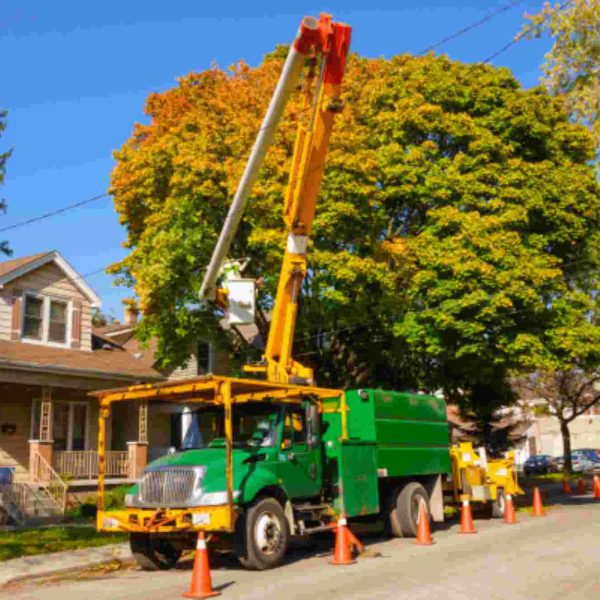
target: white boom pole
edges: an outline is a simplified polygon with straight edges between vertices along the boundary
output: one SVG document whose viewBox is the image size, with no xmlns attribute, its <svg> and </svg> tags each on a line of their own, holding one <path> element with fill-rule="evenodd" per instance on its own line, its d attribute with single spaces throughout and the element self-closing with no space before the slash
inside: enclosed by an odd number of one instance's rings
<svg viewBox="0 0 600 600">
<path fill-rule="evenodd" d="M 272 142 L 278 125 L 290 96 L 300 77 L 305 62 L 318 29 L 318 20 L 312 17 L 304 17 L 296 38 L 290 49 L 280 77 L 259 131 L 223 226 L 200 290 L 200 299 L 214 300 L 216 291 L 216 282 L 240 222 L 246 203 L 264 160 L 265 154 Z"/>
</svg>

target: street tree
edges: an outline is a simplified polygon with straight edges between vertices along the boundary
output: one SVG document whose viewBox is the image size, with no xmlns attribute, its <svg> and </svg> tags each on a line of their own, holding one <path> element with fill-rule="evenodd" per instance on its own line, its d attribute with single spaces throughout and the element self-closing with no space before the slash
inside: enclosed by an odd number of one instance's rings
<svg viewBox="0 0 600 600">
<path fill-rule="evenodd" d="M 552 47 L 546 55 L 543 67 L 545 82 L 552 92 L 564 96 L 568 110 L 574 118 L 592 129 L 597 148 L 600 149 L 600 0 L 572 0 L 567 2 L 551 4 L 547 1 L 539 13 L 527 16 L 529 22 L 525 28 L 538 37 L 548 34 L 552 37 Z"/>
<path fill-rule="evenodd" d="M 310 266 L 301 301 L 296 353 L 315 368 L 319 383 L 331 385 L 381 385 L 445 391 L 449 398 L 488 411 L 513 398 L 506 373 L 519 365 L 537 363 L 549 350 L 545 333 L 549 322 L 558 328 L 568 316 L 560 310 L 573 282 L 584 287 L 594 284 L 578 279 L 582 266 L 593 270 L 599 230 L 600 194 L 592 167 L 593 141 L 584 127 L 571 123 L 562 102 L 539 88 L 523 90 L 508 70 L 487 65 L 468 65 L 433 56 L 368 59 L 353 55 L 349 61 L 344 87 L 345 108 L 335 123 L 309 250 Z M 142 338 L 158 337 L 160 361 L 175 364 L 185 361 L 190 343 L 201 336 L 220 336 L 219 313 L 198 305 L 198 289 L 249 150 L 283 63 L 277 52 L 255 69 L 240 63 L 226 72 L 216 68 L 182 77 L 176 87 L 147 98 L 148 124 L 137 124 L 130 139 L 117 153 L 111 188 L 116 208 L 127 231 L 128 256 L 111 270 L 136 290 L 144 317 L 137 331 Z M 259 301 L 265 326 L 280 269 L 285 237 L 281 212 L 297 121 L 306 117 L 298 98 L 293 98 L 257 182 L 230 255 L 251 259 L 245 275 L 261 278 Z M 577 303 L 568 310 L 583 310 Z"/>
<path fill-rule="evenodd" d="M 600 403 L 600 368 L 587 372 L 576 370 L 540 371 L 518 378 L 516 385 L 520 392 L 527 391 L 532 398 L 543 401 L 547 414 L 555 416 L 559 422 L 563 442 L 564 468 L 565 473 L 572 472 L 571 439 L 569 424 L 577 418 L 583 415 Z"/>
</svg>

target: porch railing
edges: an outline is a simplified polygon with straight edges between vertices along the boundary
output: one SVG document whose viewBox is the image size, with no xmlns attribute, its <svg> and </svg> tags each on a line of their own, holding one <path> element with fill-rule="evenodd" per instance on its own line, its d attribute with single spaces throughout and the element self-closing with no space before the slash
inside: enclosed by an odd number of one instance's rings
<svg viewBox="0 0 600 600">
<path fill-rule="evenodd" d="M 41 488 L 53 502 L 60 511 L 64 513 L 67 499 L 68 486 L 53 468 L 39 453 L 35 453 L 32 458 L 33 462 L 33 481 L 40 484 Z"/>
<path fill-rule="evenodd" d="M 56 451 L 53 457 L 54 469 L 64 477 L 94 479 L 98 477 L 98 451 Z M 129 473 L 129 457 L 127 451 L 107 451 L 105 454 L 105 475 L 108 477 L 127 477 Z"/>
</svg>

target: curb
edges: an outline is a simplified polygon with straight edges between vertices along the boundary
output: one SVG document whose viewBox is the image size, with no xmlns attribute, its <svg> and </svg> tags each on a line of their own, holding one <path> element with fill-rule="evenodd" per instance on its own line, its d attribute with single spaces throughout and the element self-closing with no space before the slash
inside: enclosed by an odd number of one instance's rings
<svg viewBox="0 0 600 600">
<path fill-rule="evenodd" d="M 0 590 L 12 583 L 35 580 L 55 575 L 62 575 L 81 571 L 89 568 L 102 566 L 117 562 L 121 564 L 132 564 L 134 561 L 128 544 L 111 544 L 105 546 L 52 553 L 13 559 L 0 564 Z"/>
</svg>

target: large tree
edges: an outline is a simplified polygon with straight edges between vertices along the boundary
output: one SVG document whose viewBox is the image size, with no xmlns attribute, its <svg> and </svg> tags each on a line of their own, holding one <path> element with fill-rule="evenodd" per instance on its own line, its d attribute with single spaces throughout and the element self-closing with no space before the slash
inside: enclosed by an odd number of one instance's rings
<svg viewBox="0 0 600 600">
<path fill-rule="evenodd" d="M 400 55 L 389 60 L 351 57 L 344 85 L 346 106 L 335 125 L 309 251 L 310 271 L 305 283 L 296 348 L 301 360 L 314 363 L 319 384 L 412 386 L 433 390 L 442 386 L 450 397 L 488 410 L 510 399 L 507 370 L 523 364 L 533 364 L 552 353 L 547 336 L 548 323 L 558 329 L 569 319 L 582 318 L 582 306 L 565 301 L 583 266 L 593 269 L 600 216 L 600 192 L 590 164 L 594 143 L 585 128 L 570 123 L 563 104 L 540 88 L 523 90 L 507 69 L 463 64 L 431 55 L 419 58 Z M 174 363 L 184 360 L 190 342 L 199 335 L 218 331 L 214 315 L 196 305 L 199 285 L 253 139 L 283 63 L 277 53 L 255 68 L 239 65 L 227 72 L 215 69 L 181 78 L 175 88 L 149 97 L 145 108 L 151 122 L 136 126 L 132 136 L 117 153 L 112 185 L 115 205 L 128 232 L 129 255 L 112 269 L 137 291 L 144 316 L 139 332 L 143 337 L 158 336 L 160 358 Z M 284 243 L 281 210 L 297 120 L 306 116 L 293 98 L 252 196 L 230 255 L 252 259 L 246 274 L 264 278 L 259 301 L 267 310 L 276 285 Z"/>
<path fill-rule="evenodd" d="M 544 81 L 552 92 L 563 95 L 568 109 L 574 118 L 590 127 L 596 142 L 596 147 L 600 150 L 600 0 L 573 0 L 554 4 L 546 2 L 539 13 L 527 16 L 529 21 L 526 30 L 539 37 L 548 33 L 552 39 L 552 45 L 543 63 Z"/>
</svg>

